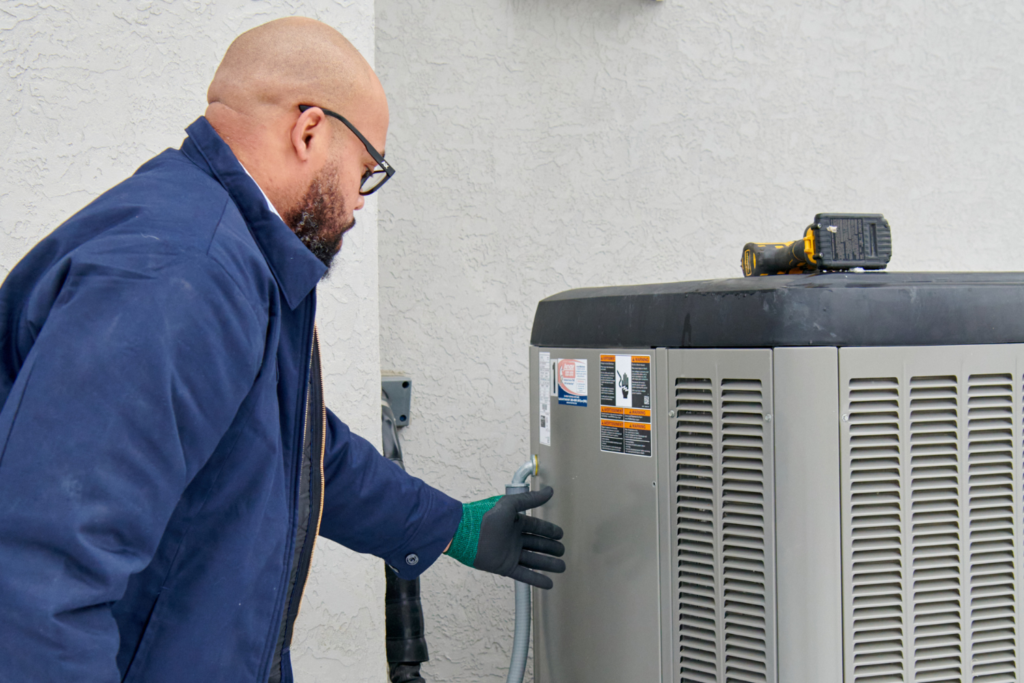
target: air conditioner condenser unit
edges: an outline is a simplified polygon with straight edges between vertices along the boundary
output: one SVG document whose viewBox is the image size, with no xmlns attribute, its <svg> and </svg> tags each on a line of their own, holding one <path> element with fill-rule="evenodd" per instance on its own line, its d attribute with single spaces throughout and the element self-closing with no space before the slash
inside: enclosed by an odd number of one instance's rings
<svg viewBox="0 0 1024 683">
<path fill-rule="evenodd" d="M 535 591 L 535 682 L 540 683 L 832 683 L 885 683 L 899 681 L 1024 681 L 1021 626 L 1024 615 L 1024 274 L 832 273 L 575 290 L 550 297 L 538 305 L 531 341 L 531 447 L 540 459 L 539 485 L 552 484 L 557 495 L 536 513 L 565 528 L 567 571 L 550 591 Z"/>
</svg>

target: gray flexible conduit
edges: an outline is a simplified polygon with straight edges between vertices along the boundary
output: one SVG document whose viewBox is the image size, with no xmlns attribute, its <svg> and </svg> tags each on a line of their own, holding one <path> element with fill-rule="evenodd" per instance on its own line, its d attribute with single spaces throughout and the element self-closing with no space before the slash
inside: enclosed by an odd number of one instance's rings
<svg viewBox="0 0 1024 683">
<path fill-rule="evenodd" d="M 513 647 L 510 665 L 506 683 L 522 683 L 529 651 L 531 620 L 531 588 L 527 583 L 515 581 L 515 622 Z M 516 472 L 511 483 L 506 486 L 506 495 L 530 491 L 529 477 L 537 474 L 538 464 L 537 456 L 535 454 L 530 460 L 522 465 Z"/>
</svg>

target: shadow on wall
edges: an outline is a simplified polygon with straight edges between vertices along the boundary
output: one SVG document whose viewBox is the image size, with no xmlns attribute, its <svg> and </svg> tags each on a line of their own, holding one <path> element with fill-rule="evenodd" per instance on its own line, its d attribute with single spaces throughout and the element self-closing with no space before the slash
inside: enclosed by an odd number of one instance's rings
<svg viewBox="0 0 1024 683">
<path fill-rule="evenodd" d="M 539 29 L 537 21 L 549 20 L 552 16 L 586 23 L 599 30 L 612 29 L 620 33 L 624 26 L 636 20 L 639 12 L 647 10 L 656 11 L 668 5 L 670 0 L 510 0 L 508 7 L 511 15 L 521 18 L 531 18 L 530 28 Z"/>
<path fill-rule="evenodd" d="M 658 6 L 668 4 L 663 0 L 522 0 L 511 0 L 510 5 L 513 10 L 531 10 L 535 8 L 564 11 L 570 10 L 577 16 L 582 13 L 597 16 L 617 14 L 622 14 L 633 16 L 638 5 Z"/>
</svg>

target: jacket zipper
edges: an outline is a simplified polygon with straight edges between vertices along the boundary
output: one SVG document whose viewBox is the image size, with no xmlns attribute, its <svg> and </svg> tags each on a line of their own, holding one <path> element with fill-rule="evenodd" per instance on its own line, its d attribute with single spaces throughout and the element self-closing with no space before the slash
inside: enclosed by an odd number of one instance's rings
<svg viewBox="0 0 1024 683">
<path fill-rule="evenodd" d="M 322 410 L 322 425 L 320 443 L 319 471 L 320 477 L 320 499 L 318 509 L 318 517 L 312 541 L 312 545 L 299 599 L 299 607 L 297 613 L 301 610 L 301 606 L 309 574 L 311 570 L 316 544 L 322 520 L 323 511 L 325 478 L 324 463 L 327 424 L 326 405 L 323 392 L 322 371 L 322 358 L 318 370 L 318 378 L 320 402 Z M 318 336 L 318 328 L 314 324 L 313 346 L 319 359 L 320 356 L 320 348 Z M 307 400 L 306 411 L 306 419 L 308 419 L 309 406 Z M 305 419 L 302 433 L 305 434 Z M 312 356 L 313 348 L 311 348 L 311 366 L 312 364 Z"/>
<path fill-rule="evenodd" d="M 296 548 L 301 576 L 297 573 L 293 580 L 289 582 L 288 600 L 285 607 L 278 643 L 274 651 L 271 672 L 269 679 L 270 683 L 280 682 L 282 676 L 281 659 L 283 649 L 290 645 L 295 620 L 297 619 L 312 563 L 316 540 L 322 522 L 325 478 L 324 469 L 324 462 L 326 439 L 326 404 L 323 398 L 322 365 L 318 362 L 317 384 L 321 409 L 320 458 L 319 465 L 320 481 L 319 504 L 315 529 L 307 528 L 305 539 L 301 547 Z M 301 443 L 300 458 L 304 458 L 305 449 L 307 444 L 306 435 L 310 417 L 309 403 L 312 390 L 312 375 L 314 351 L 319 361 L 320 349 L 316 325 L 314 323 L 313 338 L 310 349 L 309 376 L 310 384 L 305 403 L 302 428 L 303 439 Z M 297 602 L 293 601 L 295 583 L 301 579 L 302 583 Z M 309 554 L 306 558 L 306 566 L 302 568 L 302 554 L 308 546 Z M 295 614 L 290 614 L 290 604 L 295 604 Z M 310 530 L 314 531 L 313 537 L 308 534 Z M 300 464 L 300 477 L 302 468 Z"/>
</svg>

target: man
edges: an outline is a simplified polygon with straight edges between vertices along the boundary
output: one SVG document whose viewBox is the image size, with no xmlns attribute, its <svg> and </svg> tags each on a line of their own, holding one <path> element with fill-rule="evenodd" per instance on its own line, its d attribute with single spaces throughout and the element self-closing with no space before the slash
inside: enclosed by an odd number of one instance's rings
<svg viewBox="0 0 1024 683">
<path fill-rule="evenodd" d="M 560 528 L 522 514 L 550 498 L 551 489 L 463 505 L 401 472 L 324 407 L 315 327 L 315 291 L 365 198 L 393 173 L 383 159 L 388 120 L 387 98 L 368 64 L 339 33 L 315 21 L 295 18 L 272 22 L 240 36 L 229 49 L 209 88 L 207 114 L 191 125 L 182 148 L 162 153 L 50 234 L 11 271 L 0 294 L 0 681 L 89 681 L 291 681 L 288 646 L 317 534 L 382 558 L 406 579 L 418 575 L 444 551 L 466 564 L 549 588 L 552 580 L 532 570 L 564 571 Z"/>
</svg>

